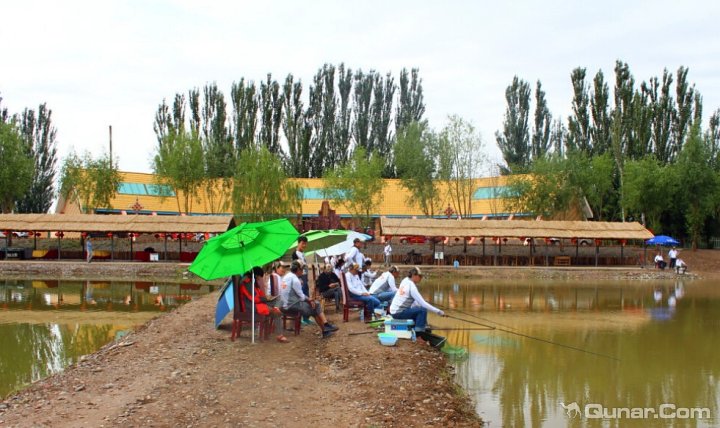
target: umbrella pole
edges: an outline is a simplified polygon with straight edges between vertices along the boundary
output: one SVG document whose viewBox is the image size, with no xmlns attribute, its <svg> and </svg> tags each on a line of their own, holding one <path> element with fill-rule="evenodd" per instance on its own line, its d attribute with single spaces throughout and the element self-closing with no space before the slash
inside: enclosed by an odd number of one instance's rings
<svg viewBox="0 0 720 428">
<path fill-rule="evenodd" d="M 252 301 L 251 305 L 252 309 L 251 316 L 251 343 L 254 344 L 255 342 L 255 279 L 254 270 L 252 273 L 252 284 L 251 282 L 252 290 Z"/>
</svg>

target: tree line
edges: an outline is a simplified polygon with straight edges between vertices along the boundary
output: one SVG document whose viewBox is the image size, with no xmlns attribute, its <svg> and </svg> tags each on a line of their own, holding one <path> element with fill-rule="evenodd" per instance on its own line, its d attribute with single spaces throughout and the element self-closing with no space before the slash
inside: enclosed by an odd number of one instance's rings
<svg viewBox="0 0 720 428">
<path fill-rule="evenodd" d="M 627 63 L 616 61 L 612 91 L 601 69 L 589 80 L 586 68 L 578 67 L 570 73 L 570 82 L 573 88 L 572 113 L 566 118 L 552 118 L 541 82 L 536 82 L 534 94 L 535 108 L 531 109 L 531 89 L 529 83 L 515 76 L 505 92 L 507 104 L 502 130 L 497 131 L 495 137 L 505 161 L 502 170 L 505 174 L 530 174 L 514 176 L 509 194 L 512 209 L 556 218 L 567 212 L 580 209 L 587 202 L 596 219 L 610 221 L 638 220 L 644 223 L 656 233 L 667 233 L 689 238 L 695 247 L 702 238 L 708 238 L 718 232 L 718 210 L 720 206 L 718 149 L 720 145 L 720 108 L 712 113 L 706 130 L 702 128 L 703 103 L 701 94 L 688 79 L 689 68 L 681 66 L 674 74 L 664 69 L 661 77 L 653 77 L 637 84 Z"/>
</svg>

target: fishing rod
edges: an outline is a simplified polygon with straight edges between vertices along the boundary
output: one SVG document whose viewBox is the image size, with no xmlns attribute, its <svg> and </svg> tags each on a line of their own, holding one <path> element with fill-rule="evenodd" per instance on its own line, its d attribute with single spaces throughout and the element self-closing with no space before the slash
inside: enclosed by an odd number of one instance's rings
<svg viewBox="0 0 720 428">
<path fill-rule="evenodd" d="M 428 330 L 437 331 L 482 331 L 495 330 L 495 328 L 494 327 L 474 328 L 442 328 L 430 327 L 432 328 L 428 328 Z"/>
<path fill-rule="evenodd" d="M 597 356 L 606 358 L 617 361 L 621 361 L 619 358 L 605 354 L 600 353 L 556 342 L 546 339 L 529 335 L 515 331 L 509 330 L 505 328 L 495 327 L 496 330 L 507 333 L 549 344 L 586 353 Z M 493 327 L 481 323 L 445 314 L 446 317 L 486 327 Z"/>
</svg>

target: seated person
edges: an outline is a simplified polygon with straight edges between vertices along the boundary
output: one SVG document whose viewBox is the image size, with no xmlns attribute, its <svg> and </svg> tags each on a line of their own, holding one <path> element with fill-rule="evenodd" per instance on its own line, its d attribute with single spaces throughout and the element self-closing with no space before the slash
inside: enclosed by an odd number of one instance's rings
<svg viewBox="0 0 720 428">
<path fill-rule="evenodd" d="M 396 280 L 399 275 L 398 267 L 392 265 L 389 270 L 378 277 L 372 284 L 368 292 L 382 302 L 388 302 L 392 301 L 397 291 Z"/>
<path fill-rule="evenodd" d="M 287 343 L 288 339 L 283 335 L 281 317 L 282 314 L 279 308 L 275 307 L 277 303 L 277 299 L 271 299 L 266 296 L 264 272 L 261 267 L 255 267 L 245 274 L 241 282 L 240 294 L 242 298 L 240 301 L 242 311 L 250 310 L 250 305 L 253 300 L 253 292 L 252 287 L 254 274 L 254 294 L 255 310 L 257 314 L 264 316 L 270 316 L 275 318 L 274 325 L 277 340 L 282 343 Z"/>
<path fill-rule="evenodd" d="M 371 259 L 366 259 L 363 268 L 361 276 L 362 282 L 366 289 L 367 289 L 371 286 L 373 282 L 377 277 L 377 272 L 371 269 L 372 263 Z"/>
<path fill-rule="evenodd" d="M 418 291 L 417 285 L 422 279 L 422 273 L 418 267 L 414 267 L 409 272 L 407 277 L 403 279 L 393 300 L 390 307 L 390 313 L 394 319 L 412 319 L 415 325 L 414 330 L 420 332 L 424 332 L 427 325 L 427 312 L 431 311 L 441 316 L 445 315 L 443 311 L 426 302 Z"/>
<path fill-rule="evenodd" d="M 335 261 L 333 264 L 333 271 L 339 279 L 342 275 L 344 275 L 343 271 L 343 267 L 345 263 L 343 256 L 337 256 L 339 257 L 334 257 Z"/>
<path fill-rule="evenodd" d="M 316 285 L 319 292 L 324 298 L 334 298 L 335 302 L 336 310 L 340 310 L 341 294 L 340 280 L 338 277 L 333 271 L 331 264 L 326 264 L 322 273 L 318 277 L 316 281 Z"/>
<path fill-rule="evenodd" d="M 662 255 L 659 251 L 654 260 L 656 268 L 658 268 L 662 270 L 664 270 L 667 265 L 667 264 L 664 260 Z"/>
<path fill-rule="evenodd" d="M 687 269 L 687 265 L 682 259 L 678 258 L 677 258 L 675 263 L 675 267 L 676 273 L 680 274 L 684 274 L 685 273 Z"/>
<path fill-rule="evenodd" d="M 359 269 L 359 265 L 356 263 L 352 263 L 349 267 L 348 271 L 345 275 L 346 286 L 350 297 L 357 300 L 363 301 L 371 314 L 375 315 L 375 309 L 382 304 L 376 297 L 371 295 L 367 290 L 358 275 Z"/>
<path fill-rule="evenodd" d="M 303 267 L 300 261 L 294 261 L 290 266 L 290 272 L 284 276 L 280 287 L 282 305 L 281 309 L 283 313 L 299 313 L 303 316 L 313 316 L 321 330 L 323 339 L 329 337 L 339 328 L 328 322 L 320 306 L 319 302 L 312 300 L 304 294 L 299 276 L 303 274 Z"/>
</svg>

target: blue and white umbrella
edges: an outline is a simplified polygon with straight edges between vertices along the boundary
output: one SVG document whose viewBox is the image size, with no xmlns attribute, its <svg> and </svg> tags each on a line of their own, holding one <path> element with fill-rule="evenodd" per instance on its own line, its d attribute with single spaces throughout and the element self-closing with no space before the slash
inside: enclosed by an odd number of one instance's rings
<svg viewBox="0 0 720 428">
<path fill-rule="evenodd" d="M 671 237 L 664 235 L 658 235 L 646 241 L 647 246 L 648 245 L 678 245 L 681 243 L 675 239 Z"/>
</svg>

